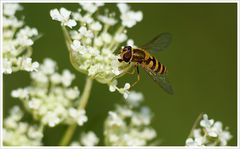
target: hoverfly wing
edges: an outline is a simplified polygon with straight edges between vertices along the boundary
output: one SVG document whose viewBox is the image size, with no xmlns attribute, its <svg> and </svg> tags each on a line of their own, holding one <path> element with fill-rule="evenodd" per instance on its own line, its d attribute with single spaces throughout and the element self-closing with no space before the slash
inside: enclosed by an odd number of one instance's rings
<svg viewBox="0 0 240 149">
<path fill-rule="evenodd" d="M 171 34 L 167 32 L 163 32 L 165 33 L 160 33 L 159 35 L 154 38 L 149 42 L 142 46 L 142 48 L 143 48 L 151 52 L 163 51 L 163 50 L 167 49 L 171 42 L 172 38 Z"/>
<path fill-rule="evenodd" d="M 170 94 L 174 94 L 173 88 L 172 87 L 166 75 L 167 74 L 158 74 L 148 69 L 144 69 L 147 74 L 160 86 L 163 90 Z"/>
</svg>

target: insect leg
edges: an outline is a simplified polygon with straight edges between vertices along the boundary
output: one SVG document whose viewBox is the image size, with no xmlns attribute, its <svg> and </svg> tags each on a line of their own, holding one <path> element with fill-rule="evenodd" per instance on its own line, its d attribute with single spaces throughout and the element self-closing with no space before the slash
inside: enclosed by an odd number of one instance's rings
<svg viewBox="0 0 240 149">
<path fill-rule="evenodd" d="M 131 86 L 131 88 L 137 84 L 140 80 L 140 77 L 139 68 L 140 67 L 136 66 L 137 70 L 137 76 L 138 74 L 137 79 Z"/>
<path fill-rule="evenodd" d="M 135 73 L 135 69 L 130 70 L 132 71 L 128 71 L 125 73 L 132 75 Z"/>
</svg>

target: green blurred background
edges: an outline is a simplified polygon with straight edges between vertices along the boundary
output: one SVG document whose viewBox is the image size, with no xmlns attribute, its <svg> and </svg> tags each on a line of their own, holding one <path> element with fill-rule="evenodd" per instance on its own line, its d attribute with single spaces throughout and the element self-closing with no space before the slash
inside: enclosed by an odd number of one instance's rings
<svg viewBox="0 0 240 149">
<path fill-rule="evenodd" d="M 237 145 L 237 3 L 213 4 L 149 4 L 130 4 L 134 10 L 141 10 L 144 15 L 143 21 L 128 31 L 129 37 L 134 39 L 137 45 L 141 45 L 156 35 L 161 32 L 170 32 L 173 36 L 173 42 L 168 50 L 155 55 L 161 62 L 167 66 L 171 83 L 175 91 L 175 95 L 168 95 L 160 88 L 140 69 L 142 79 L 133 89 L 142 92 L 145 98 L 144 104 L 150 107 L 154 114 L 152 125 L 157 130 L 158 136 L 161 140 L 161 145 L 183 145 L 196 118 L 202 112 L 208 113 L 209 117 L 223 122 L 224 126 L 229 126 L 233 137 L 228 145 Z M 60 69 L 68 68 L 75 73 L 77 77 L 74 83 L 82 89 L 86 77 L 73 69 L 69 61 L 68 54 L 59 22 L 52 21 L 49 15 L 50 9 L 64 7 L 71 10 L 76 10 L 79 4 L 30 4 L 26 3 L 22 4 L 24 9 L 20 14 L 24 15 L 26 24 L 32 27 L 36 27 L 44 36 L 34 43 L 33 59 L 41 62 L 44 58 L 49 57 L 57 61 Z M 120 103 L 124 104 L 122 97 L 119 93 L 110 93 L 107 86 L 95 82 L 87 109 L 89 121 L 83 128 L 77 130 L 74 137 L 77 139 L 81 131 L 94 130 L 99 137 L 103 138 L 103 122 L 107 115 L 109 110 L 113 110 L 116 103 Z M 11 90 L 21 87 L 27 86 L 30 82 L 28 73 L 24 72 L 20 72 L 10 75 L 4 75 L 4 82 L 3 86 L 4 94 L 3 98 L 4 102 L 4 117 L 6 117 L 10 107 L 21 102 L 10 97 Z M 45 129 L 44 145 L 57 145 L 66 130 L 66 126 L 59 126 L 52 129 Z M 126 75 L 120 80 L 122 83 L 135 81 L 136 76 Z M 108 4 L 109 9 L 116 9 L 115 6 Z"/>
</svg>

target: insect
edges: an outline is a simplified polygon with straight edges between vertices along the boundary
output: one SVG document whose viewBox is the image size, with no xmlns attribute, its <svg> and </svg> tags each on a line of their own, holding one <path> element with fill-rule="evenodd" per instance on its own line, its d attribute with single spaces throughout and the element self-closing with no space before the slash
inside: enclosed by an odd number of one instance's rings
<svg viewBox="0 0 240 149">
<path fill-rule="evenodd" d="M 168 33 L 161 33 L 146 44 L 140 47 L 143 47 L 141 48 L 134 48 L 130 46 L 126 46 L 121 49 L 120 54 L 120 58 L 117 60 L 120 62 L 133 63 L 137 70 L 137 75 L 138 73 L 137 80 L 130 86 L 133 87 L 140 79 L 139 66 L 141 66 L 150 77 L 165 91 L 170 94 L 173 94 L 173 89 L 167 77 L 167 68 L 162 64 L 153 56 L 149 53 L 155 52 L 162 51 L 166 49 L 169 45 L 172 39 L 170 34 Z"/>
</svg>

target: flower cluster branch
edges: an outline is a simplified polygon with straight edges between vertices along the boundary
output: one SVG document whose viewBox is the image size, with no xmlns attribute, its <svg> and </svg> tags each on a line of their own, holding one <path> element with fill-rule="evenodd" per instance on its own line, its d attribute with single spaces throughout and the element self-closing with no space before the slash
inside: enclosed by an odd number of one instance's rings
<svg viewBox="0 0 240 149">
<path fill-rule="evenodd" d="M 101 83 L 109 85 L 109 90 L 112 91 L 118 90 L 120 93 L 125 94 L 124 98 L 127 98 L 129 86 L 129 83 L 126 83 L 124 88 L 117 88 L 117 78 L 125 74 L 132 66 L 128 64 L 120 63 L 118 61 L 119 55 L 116 55 L 116 50 L 120 48 L 120 46 L 127 42 L 134 44 L 133 40 L 128 38 L 127 33 L 127 29 L 132 27 L 142 20 L 143 16 L 141 11 L 132 11 L 128 4 L 117 4 L 120 14 L 118 17 L 115 12 L 110 12 L 106 8 L 104 14 L 99 13 L 99 9 L 105 5 L 102 3 L 80 3 L 81 8 L 79 8 L 77 12 L 73 12 L 68 10 L 64 8 L 56 9 L 52 9 L 50 12 L 51 19 L 61 22 L 62 27 L 69 53 L 71 62 L 75 69 L 85 74 L 89 77 L 96 80 Z"/>
<path fill-rule="evenodd" d="M 24 88 L 20 88 L 12 91 L 12 97 L 20 99 L 27 110 L 32 114 L 35 119 L 40 121 L 43 125 L 48 125 L 49 127 L 53 127 L 61 123 L 70 125 L 76 123 L 81 126 L 87 121 L 86 113 L 84 109 L 78 109 L 78 104 L 77 104 L 80 92 L 77 86 L 71 87 L 72 82 L 76 76 L 69 71 L 64 69 L 62 73 L 57 73 L 57 67 L 56 62 L 50 59 L 45 59 L 43 63 L 40 66 L 38 71 L 31 73 L 32 84 Z"/>
<path fill-rule="evenodd" d="M 232 138 L 232 136 L 228 130 L 228 128 L 227 126 L 224 130 L 222 122 L 218 121 L 214 122 L 214 120 L 212 119 L 208 119 L 208 115 L 206 114 L 204 114 L 202 118 L 203 118 L 200 122 L 200 128 L 194 128 L 191 133 L 189 138 L 186 141 L 186 145 L 189 146 L 226 146 L 228 141 Z"/>
<path fill-rule="evenodd" d="M 32 62 L 32 57 L 31 59 L 32 51 L 32 47 L 30 47 L 34 44 L 34 40 L 36 40 L 39 36 L 38 30 L 35 28 L 30 28 L 29 26 L 25 26 L 23 20 L 18 20 L 16 16 L 15 15 L 16 12 L 23 9 L 19 4 L 8 3 L 3 5 L 3 47 L 2 51 L 3 63 L 3 73 L 6 74 L 11 74 L 12 72 L 16 72 L 21 70 L 30 72 L 32 71 L 36 71 L 40 63 L 36 62 Z"/>
<path fill-rule="evenodd" d="M 21 119 L 22 119 L 24 114 L 22 110 L 18 107 L 20 106 L 14 106 L 10 111 L 10 115 L 4 120 L 3 127 L 3 145 L 10 146 L 27 146 L 25 145 L 34 146 L 38 146 L 42 145 L 43 132 L 43 128 L 42 125 L 33 125 L 26 122 L 22 122 Z"/>
<path fill-rule="evenodd" d="M 105 145 L 112 146 L 143 146 L 150 145 L 151 142 L 157 137 L 157 133 L 154 129 L 150 127 L 152 116 L 153 116 L 149 108 L 145 106 L 140 106 L 140 104 L 143 100 L 143 96 L 140 92 L 131 91 L 127 99 L 128 105 L 117 105 L 115 110 L 114 111 L 110 111 L 108 116 L 104 124 L 104 137 Z"/>
</svg>

